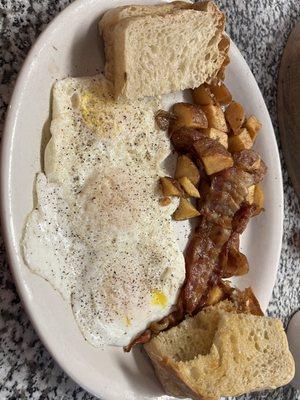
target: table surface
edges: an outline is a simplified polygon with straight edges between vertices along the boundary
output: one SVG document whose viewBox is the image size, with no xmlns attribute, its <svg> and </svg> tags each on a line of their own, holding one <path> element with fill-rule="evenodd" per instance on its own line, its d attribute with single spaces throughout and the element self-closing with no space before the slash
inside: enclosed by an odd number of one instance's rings
<svg viewBox="0 0 300 400">
<path fill-rule="evenodd" d="M 72 381 L 56 364 L 38 338 L 20 303 L 6 260 L 3 242 L 0 237 L 0 262 L 2 266 L 0 274 L 0 399 L 95 399 Z M 252 70 L 264 97 L 272 119 L 278 139 L 278 127 L 276 115 L 276 86 L 279 64 L 284 45 L 292 29 L 300 18 L 300 0 L 218 0 L 219 5 L 226 11 L 228 19 L 227 31 L 238 46 Z M 55 16 L 71 2 L 67 0 L 0 0 L 0 132 L 2 132 L 6 109 L 11 95 L 17 74 L 32 44 L 40 33 Z M 286 325 L 291 314 L 300 307 L 300 204 L 292 187 L 283 158 L 282 159 L 285 200 L 285 211 L 283 245 L 277 280 L 272 299 L 268 310 L 269 314 L 281 318 Z M 243 396 L 239 399 L 300 400 L 300 393 L 288 386 L 274 391 Z"/>
</svg>

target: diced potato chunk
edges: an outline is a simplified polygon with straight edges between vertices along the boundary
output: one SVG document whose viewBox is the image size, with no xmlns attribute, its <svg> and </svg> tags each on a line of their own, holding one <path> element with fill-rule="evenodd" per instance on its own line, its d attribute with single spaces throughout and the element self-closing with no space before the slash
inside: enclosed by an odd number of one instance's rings
<svg viewBox="0 0 300 400">
<path fill-rule="evenodd" d="M 228 147 L 228 135 L 224 132 L 214 128 L 210 128 L 203 130 L 203 132 L 212 139 L 216 140 L 221 144 L 227 149 Z"/>
<path fill-rule="evenodd" d="M 255 139 L 262 126 L 262 125 L 257 118 L 253 115 L 252 115 L 246 120 L 245 127 L 249 132 L 250 135 L 253 141 L 253 143 Z"/>
<path fill-rule="evenodd" d="M 173 106 L 172 110 L 175 116 L 174 120 L 171 124 L 171 131 L 175 132 L 174 131 L 182 127 L 192 128 L 197 129 L 207 128 L 208 124 L 207 119 L 205 114 L 202 110 L 200 106 L 194 104 L 184 103 L 177 103 Z"/>
<path fill-rule="evenodd" d="M 171 141 L 175 149 L 180 152 L 186 152 L 190 150 L 193 145 L 193 143 L 199 139 L 202 135 L 202 132 L 198 130 L 191 128 L 181 127 L 171 134 Z"/>
<path fill-rule="evenodd" d="M 172 118 L 171 114 L 163 110 L 158 110 L 156 114 L 155 115 L 155 121 L 159 128 L 160 129 L 164 130 L 168 130 L 170 123 L 170 121 Z"/>
<path fill-rule="evenodd" d="M 162 188 L 163 195 L 166 196 L 176 196 L 180 197 L 184 195 L 184 193 L 180 185 L 175 179 L 168 177 L 161 177 L 160 180 Z"/>
<path fill-rule="evenodd" d="M 209 175 L 216 173 L 222 170 L 233 166 L 233 160 L 231 154 L 218 142 L 210 138 L 204 136 L 196 142 L 193 147 L 196 153 L 204 166 L 206 173 Z"/>
<path fill-rule="evenodd" d="M 234 133 L 235 135 L 238 131 L 242 126 L 245 120 L 245 113 L 243 108 L 241 104 L 233 101 L 230 104 L 225 111 L 225 117 Z"/>
<path fill-rule="evenodd" d="M 253 145 L 253 141 L 247 129 L 243 128 L 238 135 L 230 136 L 229 139 L 228 143 L 229 151 L 231 152 L 235 152 L 240 151 L 246 149 L 250 149 Z"/>
<path fill-rule="evenodd" d="M 246 198 L 246 200 L 249 204 L 254 205 L 257 207 L 257 212 L 253 215 L 256 215 L 260 213 L 264 206 L 264 193 L 260 185 L 254 185 L 248 188 L 248 194 Z"/>
<path fill-rule="evenodd" d="M 209 305 L 214 305 L 220 302 L 224 295 L 224 293 L 221 287 L 219 286 L 214 286 L 209 292 L 207 297 L 206 304 L 206 305 L 211 306 Z"/>
<path fill-rule="evenodd" d="M 257 186 L 253 185 L 248 188 L 248 193 L 246 197 L 246 201 L 250 204 L 253 204 L 254 200 L 255 187 Z"/>
<path fill-rule="evenodd" d="M 211 104 L 213 104 L 213 99 L 212 94 L 209 88 L 205 83 L 197 88 L 193 89 L 193 99 L 195 103 L 199 105 L 204 106 Z"/>
<path fill-rule="evenodd" d="M 197 167 L 189 157 L 185 155 L 182 155 L 178 157 L 176 169 L 175 174 L 175 178 L 178 179 L 183 178 L 181 177 L 186 177 L 191 181 L 193 185 L 197 185 L 200 179 L 200 176 L 199 171 Z"/>
<path fill-rule="evenodd" d="M 200 215 L 199 211 L 186 199 L 181 197 L 179 205 L 175 212 L 173 214 L 173 218 L 178 221 L 184 220 L 196 217 Z"/>
<path fill-rule="evenodd" d="M 233 166 L 233 161 L 231 157 L 223 154 L 217 153 L 216 154 L 204 156 L 202 157 L 202 161 L 204 165 L 207 174 L 210 175 L 221 171 L 227 168 L 229 168 Z"/>
<path fill-rule="evenodd" d="M 171 204 L 171 199 L 168 197 L 164 197 L 160 199 L 159 202 L 161 206 L 167 206 Z"/>
<path fill-rule="evenodd" d="M 222 84 L 212 85 L 211 84 L 210 89 L 215 98 L 216 101 L 222 105 L 227 105 L 232 102 L 232 96 L 228 89 L 224 83 L 220 83 Z"/>
<path fill-rule="evenodd" d="M 258 206 L 259 209 L 262 209 L 264 206 L 264 193 L 260 185 L 256 185 L 255 189 L 254 198 L 254 204 Z"/>
<path fill-rule="evenodd" d="M 200 198 L 200 194 L 198 190 L 193 184 L 187 177 L 183 177 L 177 180 L 179 181 L 179 182 L 188 196 L 196 198 Z"/>
<path fill-rule="evenodd" d="M 228 128 L 226 122 L 224 114 L 220 106 L 213 105 L 210 105 L 206 106 L 202 106 L 203 110 L 206 115 L 208 122 L 208 127 L 210 128 L 214 128 L 220 130 L 224 132 L 228 132 Z"/>
<path fill-rule="evenodd" d="M 260 156 L 252 163 L 251 167 L 251 171 L 258 171 L 261 167 L 262 161 L 260 157 Z"/>
</svg>

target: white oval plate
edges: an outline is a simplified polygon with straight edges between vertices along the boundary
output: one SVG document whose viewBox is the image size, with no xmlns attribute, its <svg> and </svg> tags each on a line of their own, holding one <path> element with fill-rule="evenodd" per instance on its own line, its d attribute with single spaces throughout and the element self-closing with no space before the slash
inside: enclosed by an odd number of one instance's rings
<svg viewBox="0 0 300 400">
<path fill-rule="evenodd" d="M 118 0 L 77 0 L 59 15 L 41 35 L 29 53 L 18 79 L 8 112 L 3 140 L 1 173 L 2 205 L 2 216 L 3 230 L 11 268 L 22 300 L 34 326 L 46 347 L 64 370 L 80 385 L 90 392 L 106 400 L 167 399 L 154 376 L 152 368 L 145 355 L 138 348 L 130 354 L 124 354 L 121 348 L 110 348 L 103 351 L 92 347 L 82 337 L 74 321 L 70 308 L 47 282 L 32 273 L 24 264 L 20 250 L 20 240 L 25 219 L 33 206 L 33 186 L 36 173 L 42 168 L 41 146 L 43 138 L 42 133 L 48 122 L 50 107 L 50 92 L 54 81 L 70 75 L 75 76 L 91 75 L 101 71 L 103 66 L 103 51 L 96 24 L 104 10 L 123 4 L 134 3 L 156 3 L 157 0 L 122 1 Z M 263 124 L 263 129 L 257 140 L 256 146 L 268 166 L 269 171 L 264 183 L 266 211 L 260 216 L 251 221 L 242 241 L 242 249 L 248 256 L 250 264 L 250 273 L 238 281 L 241 286 L 251 285 L 261 302 L 263 308 L 267 307 L 275 281 L 281 246 L 283 215 L 283 195 L 280 163 L 275 137 L 268 112 L 255 80 L 246 63 L 233 43 L 230 52 L 231 63 L 227 71 L 227 83 L 235 99 L 242 102 L 248 115 L 254 113 Z"/>
</svg>

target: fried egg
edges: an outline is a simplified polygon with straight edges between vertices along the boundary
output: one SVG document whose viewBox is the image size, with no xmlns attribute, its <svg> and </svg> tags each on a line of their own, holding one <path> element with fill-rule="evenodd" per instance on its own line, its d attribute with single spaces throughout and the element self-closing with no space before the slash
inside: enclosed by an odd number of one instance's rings
<svg viewBox="0 0 300 400">
<path fill-rule="evenodd" d="M 171 215 L 176 207 L 176 201 L 163 208 L 159 203 L 158 178 L 166 174 L 162 167 L 162 162 L 170 153 L 170 143 L 165 133 L 155 126 L 154 113 L 161 107 L 158 99 L 146 99 L 130 103 L 115 102 L 113 98 L 111 84 L 101 75 L 88 78 L 68 78 L 56 83 L 53 90 L 53 104 L 51 128 L 51 138 L 45 150 L 45 172 L 38 174 L 36 182 L 37 203 L 27 220 L 22 244 L 25 261 L 32 270 L 47 280 L 71 305 L 75 319 L 84 337 L 94 346 L 113 345 L 121 346 L 126 345 L 152 322 L 160 319 L 169 313 L 175 303 L 185 276 L 184 259 L 177 242 L 177 238 L 171 223 Z"/>
</svg>

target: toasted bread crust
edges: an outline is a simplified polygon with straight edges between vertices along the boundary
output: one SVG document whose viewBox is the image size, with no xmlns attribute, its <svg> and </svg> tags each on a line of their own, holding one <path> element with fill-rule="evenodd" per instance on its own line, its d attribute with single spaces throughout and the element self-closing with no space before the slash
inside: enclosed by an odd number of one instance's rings
<svg viewBox="0 0 300 400">
<path fill-rule="evenodd" d="M 233 304 L 228 301 L 223 301 L 216 306 L 208 307 L 192 318 L 188 318 L 182 323 L 166 332 L 161 333 L 144 346 L 152 362 L 159 380 L 168 394 L 180 397 L 189 397 L 195 400 L 215 400 L 222 396 L 237 396 L 250 391 L 255 391 L 278 387 L 286 384 L 293 378 L 295 369 L 293 358 L 288 348 L 288 344 L 281 321 L 277 319 L 247 314 L 237 313 Z M 203 342 L 197 336 L 208 335 Z M 211 339 L 210 349 L 206 346 Z"/>
</svg>

